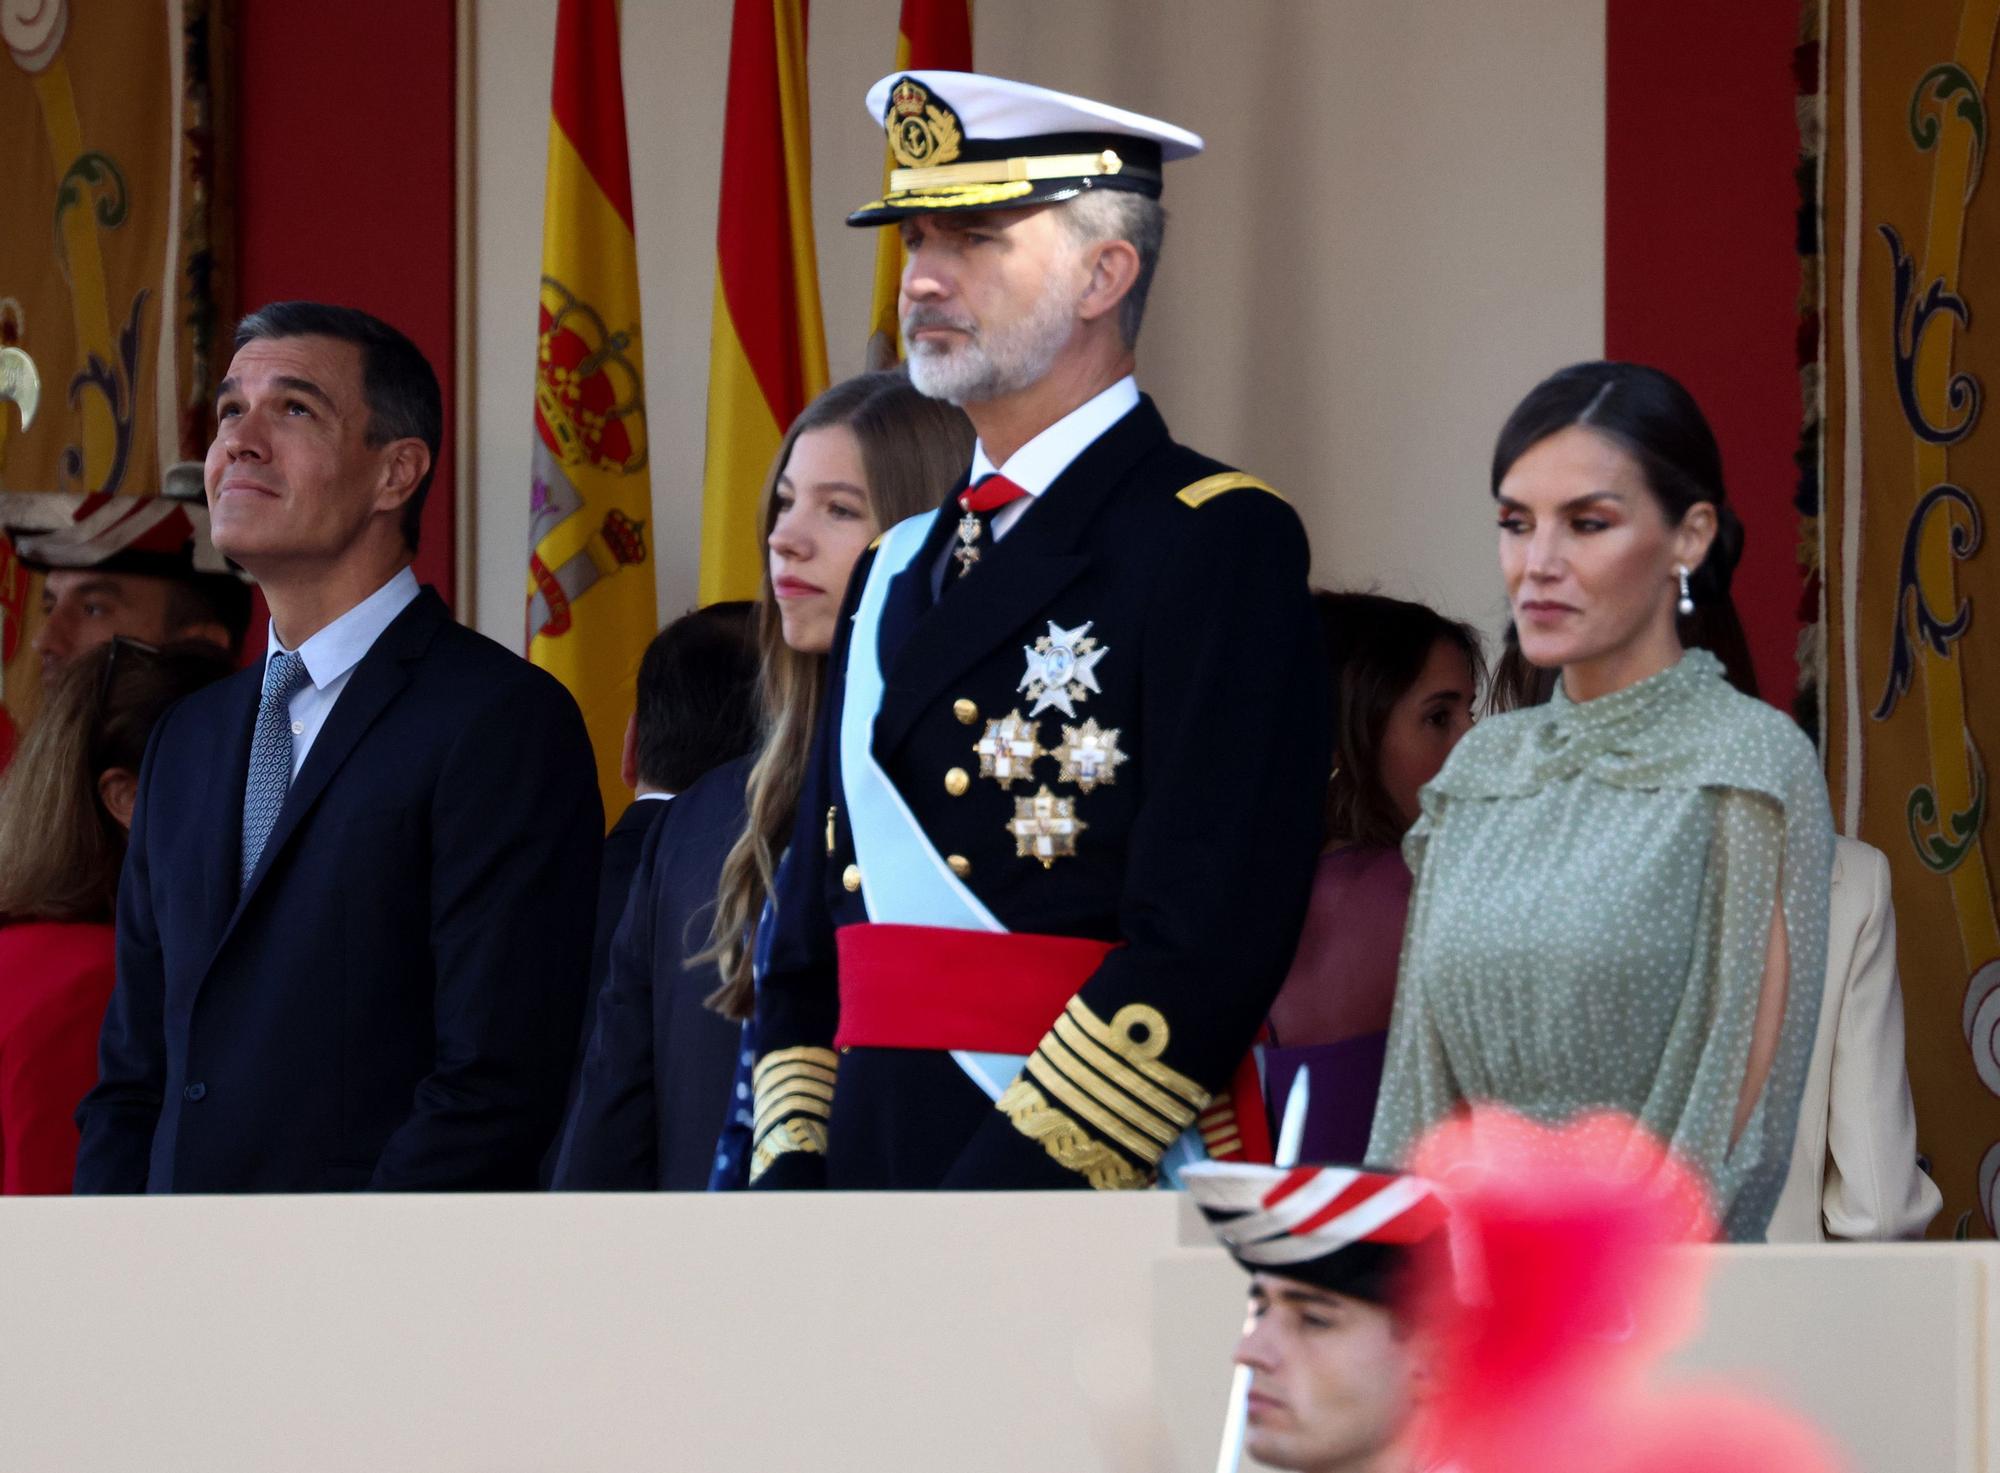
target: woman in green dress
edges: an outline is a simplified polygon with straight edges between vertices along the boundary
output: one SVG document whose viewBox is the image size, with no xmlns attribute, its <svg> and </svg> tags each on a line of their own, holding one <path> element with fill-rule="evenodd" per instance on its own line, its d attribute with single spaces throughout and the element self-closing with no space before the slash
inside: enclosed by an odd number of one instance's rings
<svg viewBox="0 0 2000 1473">
<path fill-rule="evenodd" d="M 1728 589 L 1743 533 L 1726 500 L 1716 440 L 1692 397 L 1668 375 L 1635 364 L 1583 363 L 1557 373 L 1528 394 L 1498 437 L 1492 474 L 1502 568 L 1522 658 L 1560 674 L 1548 704 L 1497 716 L 1473 729 L 1422 795 L 1423 814 L 1404 842 L 1415 883 L 1370 1159 L 1400 1162 L 1426 1128 L 1468 1101 L 1497 1102 L 1548 1122 L 1606 1107 L 1628 1113 L 1706 1175 L 1728 1238 L 1760 1241 L 1786 1174 L 1822 987 L 1832 846 L 1831 810 L 1813 746 L 1784 715 L 1754 698 L 1754 678 Z"/>
</svg>

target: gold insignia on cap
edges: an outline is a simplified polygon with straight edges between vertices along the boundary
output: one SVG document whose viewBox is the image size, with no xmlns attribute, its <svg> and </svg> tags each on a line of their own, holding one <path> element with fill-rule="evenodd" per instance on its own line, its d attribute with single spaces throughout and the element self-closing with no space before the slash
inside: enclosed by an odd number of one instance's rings
<svg viewBox="0 0 2000 1473">
<path fill-rule="evenodd" d="M 921 168 L 949 163 L 958 157 L 963 136 L 956 113 L 913 78 L 904 77 L 891 92 L 884 123 L 895 162 L 905 168 Z"/>
</svg>

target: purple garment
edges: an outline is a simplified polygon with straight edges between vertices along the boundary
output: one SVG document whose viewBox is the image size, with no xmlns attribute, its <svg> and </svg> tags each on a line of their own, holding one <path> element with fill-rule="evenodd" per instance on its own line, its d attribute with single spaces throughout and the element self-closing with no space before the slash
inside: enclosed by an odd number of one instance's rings
<svg viewBox="0 0 2000 1473">
<path fill-rule="evenodd" d="M 1265 1092 L 1275 1134 L 1293 1078 L 1300 1065 L 1310 1066 L 1310 1104 L 1299 1156 L 1302 1161 L 1360 1163 L 1365 1153 L 1380 1084 L 1412 880 L 1398 849 L 1350 845 L 1320 858 L 1307 913 L 1294 961 L 1270 1013 L 1271 1042 L 1265 1053 Z"/>
<path fill-rule="evenodd" d="M 1268 1046 L 1264 1055 L 1264 1084 L 1275 1137 L 1294 1076 L 1301 1066 L 1309 1067 L 1309 1099 L 1298 1159 L 1302 1163 L 1360 1163 L 1364 1160 L 1386 1055 L 1386 1029 L 1335 1043 L 1297 1047 Z"/>
</svg>

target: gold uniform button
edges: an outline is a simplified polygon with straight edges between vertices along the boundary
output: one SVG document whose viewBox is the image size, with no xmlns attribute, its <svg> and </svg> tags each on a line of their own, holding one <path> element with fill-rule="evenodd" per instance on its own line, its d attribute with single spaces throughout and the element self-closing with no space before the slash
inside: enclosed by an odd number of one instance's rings
<svg viewBox="0 0 2000 1473">
<path fill-rule="evenodd" d="M 951 871 L 960 878 L 965 878 L 971 873 L 972 867 L 971 861 L 963 855 L 952 854 L 947 857 L 946 862 Z"/>
<path fill-rule="evenodd" d="M 979 710 L 974 702 L 965 698 L 959 698 L 953 702 L 953 714 L 961 724 L 972 725 L 979 721 Z"/>
<path fill-rule="evenodd" d="M 845 890 L 850 893 L 858 892 L 862 883 L 862 874 L 858 865 L 850 864 L 844 870 L 842 876 L 842 883 Z"/>
<path fill-rule="evenodd" d="M 944 785 L 948 794 L 954 797 L 965 795 L 970 786 L 970 776 L 964 769 L 954 767 L 947 772 L 944 779 Z"/>
</svg>

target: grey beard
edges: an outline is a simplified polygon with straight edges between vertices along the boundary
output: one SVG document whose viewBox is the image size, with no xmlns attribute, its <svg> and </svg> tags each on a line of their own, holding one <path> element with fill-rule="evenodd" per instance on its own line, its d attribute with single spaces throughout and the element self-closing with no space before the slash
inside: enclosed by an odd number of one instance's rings
<svg viewBox="0 0 2000 1473">
<path fill-rule="evenodd" d="M 1064 283 L 1053 277 L 1030 313 L 1011 328 L 971 337 L 948 351 L 926 344 L 909 344 L 905 328 L 905 355 L 911 383 L 921 394 L 957 405 L 990 401 L 1023 390 L 1045 377 L 1075 330 L 1075 301 Z"/>
</svg>

